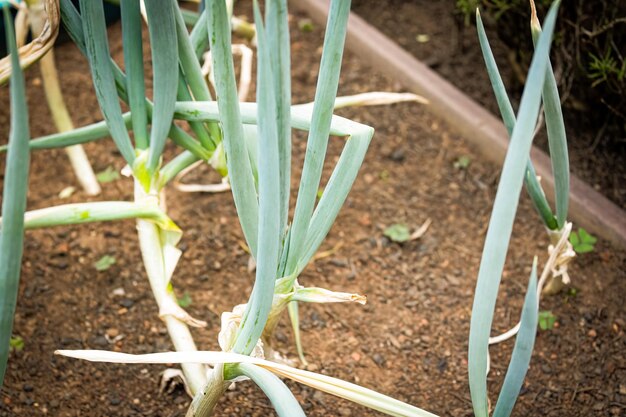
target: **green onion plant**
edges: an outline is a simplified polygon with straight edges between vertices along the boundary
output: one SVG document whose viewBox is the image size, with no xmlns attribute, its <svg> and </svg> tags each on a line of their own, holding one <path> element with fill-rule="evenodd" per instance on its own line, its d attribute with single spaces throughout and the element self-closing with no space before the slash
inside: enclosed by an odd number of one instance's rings
<svg viewBox="0 0 626 417">
<path fill-rule="evenodd" d="M 350 0 L 331 0 L 314 103 L 295 105 L 291 103 L 290 46 L 286 0 L 266 0 L 263 15 L 256 0 L 252 3 L 258 52 L 256 102 L 240 102 L 236 84 L 231 41 L 232 5 L 222 0 L 209 0 L 198 16 L 183 12 L 175 0 L 120 0 L 125 72 L 111 59 L 101 1 L 80 0 L 80 13 L 70 0 L 60 0 L 63 26 L 88 60 L 104 121 L 29 141 L 23 82 L 14 42 L 9 45 L 14 64 L 11 82 L 12 128 L 8 146 L 0 238 L 1 371 L 4 375 L 18 284 L 23 229 L 126 219 L 136 220 L 141 254 L 151 289 L 176 352 L 135 355 L 98 351 L 57 351 L 63 355 L 95 361 L 130 363 L 180 363 L 193 400 L 186 416 L 210 416 L 229 385 L 249 378 L 267 395 L 279 416 L 304 416 L 301 406 L 280 378 L 288 378 L 392 416 L 430 416 L 434 414 L 354 384 L 272 361 L 271 340 L 280 315 L 287 309 L 292 322 L 299 355 L 304 360 L 298 332 L 298 303 L 365 302 L 365 296 L 300 285 L 298 279 L 326 237 L 355 180 L 374 132 L 373 128 L 332 114 L 335 107 L 390 102 L 387 95 L 336 97 L 350 5 Z M 469 379 L 475 415 L 490 415 L 487 393 L 488 347 L 494 308 L 519 196 L 524 181 L 546 227 L 556 236 L 550 258 L 540 278 L 534 261 L 513 354 L 495 410 L 495 416 L 508 416 L 513 408 L 530 361 L 537 323 L 538 296 L 542 284 L 562 258 L 571 226 L 566 220 L 568 192 L 567 150 L 557 91 L 548 58 L 558 2 L 554 3 L 541 33 L 535 16 L 533 26 L 536 49 L 517 117 L 513 113 L 479 20 L 479 37 L 490 75 L 511 139 L 497 192 L 480 267 L 469 338 Z M 181 253 L 177 245 L 183 233 L 166 212 L 165 191 L 167 184 L 199 162 L 210 164 L 228 180 L 245 241 L 256 266 L 254 285 L 248 301 L 223 314 L 218 340 L 221 351 L 198 351 L 189 328 L 206 326 L 206 322 L 192 317 L 177 303 L 172 280 Z M 24 212 L 29 150 L 65 147 L 97 140 L 110 136 L 128 166 L 123 171 L 133 179 L 134 201 L 106 201 L 69 204 Z M 542 99 L 556 178 L 556 214 L 552 214 L 528 157 Z M 291 217 L 292 129 L 308 131 L 306 151 L 294 209 Z M 146 98 L 141 34 L 142 12 L 147 22 L 152 52 L 154 93 L 152 100 Z M 344 147 L 318 202 L 318 193 L 330 135 L 344 138 Z M 216 99 L 212 96 L 202 69 L 205 50 L 209 47 Z M 169 160 L 162 153 L 168 139 L 175 145 L 176 155 Z M 187 122 L 191 135 L 174 122 Z M 13 34 L 5 5 L 9 40 Z M 125 102 L 131 112 L 123 113 L 120 101 Z"/>
</svg>

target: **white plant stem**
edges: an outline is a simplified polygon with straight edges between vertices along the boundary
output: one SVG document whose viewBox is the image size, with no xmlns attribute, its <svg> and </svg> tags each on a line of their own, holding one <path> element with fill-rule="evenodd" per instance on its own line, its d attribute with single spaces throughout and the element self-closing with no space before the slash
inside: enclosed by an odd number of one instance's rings
<svg viewBox="0 0 626 417">
<path fill-rule="evenodd" d="M 173 266 L 168 266 L 167 256 L 159 227 L 152 222 L 144 220 L 137 220 L 138 235 L 143 261 L 152 291 L 159 310 L 159 316 L 164 322 L 176 350 L 184 352 L 192 352 L 197 350 L 188 326 L 184 320 L 186 314 L 178 305 L 174 294 L 168 290 L 169 276 L 173 271 Z M 183 371 L 191 392 L 195 394 L 201 391 L 208 381 L 206 375 L 207 369 L 205 365 L 197 363 L 182 364 Z M 155 199 L 154 204 L 159 204 L 157 195 L 151 196 L 145 193 L 141 184 L 135 179 L 135 202 L 143 202 L 149 199 Z M 169 261 L 175 265 L 177 259 Z"/>
<path fill-rule="evenodd" d="M 74 129 L 72 121 L 62 95 L 54 60 L 54 49 L 50 49 L 47 54 L 42 57 L 39 62 L 46 99 L 54 122 L 56 127 L 59 132 L 66 132 Z M 101 188 L 99 184 L 84 150 L 81 145 L 76 145 L 65 148 L 68 156 L 77 179 L 85 191 L 89 195 L 97 195 L 101 193 Z M 45 11 L 42 3 L 39 2 L 30 6 L 29 13 L 29 19 L 32 31 L 35 36 L 40 34 L 45 23 Z"/>
</svg>

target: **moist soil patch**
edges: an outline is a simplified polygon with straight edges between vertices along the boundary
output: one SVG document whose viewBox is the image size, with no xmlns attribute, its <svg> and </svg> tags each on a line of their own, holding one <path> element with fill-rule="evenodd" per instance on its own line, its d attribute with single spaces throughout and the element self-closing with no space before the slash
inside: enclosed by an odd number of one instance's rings
<svg viewBox="0 0 626 417">
<path fill-rule="evenodd" d="M 344 110 L 338 113 L 375 127 L 377 131 L 357 181 L 321 250 L 330 252 L 310 264 L 300 278 L 302 284 L 368 295 L 368 305 L 302 305 L 300 310 L 303 342 L 310 369 L 369 387 L 443 416 L 468 416 L 472 414 L 467 383 L 467 342 L 472 299 L 480 256 L 500 168 L 483 160 L 470 145 L 429 112 L 427 105 L 408 104 Z M 156 309 L 142 264 L 133 221 L 28 231 L 14 332 L 24 339 L 24 348 L 12 354 L 0 399 L 0 416 L 184 416 L 190 400 L 181 387 L 161 394 L 158 381 L 165 366 L 95 364 L 54 356 L 54 349 L 107 349 L 141 354 L 173 349 Z M 544 299 L 541 307 L 558 317 L 553 329 L 539 332 L 529 374 L 517 405 L 516 415 L 576 416 L 623 415 L 626 402 L 625 316 L 622 297 L 626 294 L 625 253 L 600 240 L 594 252 L 577 258 L 570 271 L 576 291 Z M 184 253 L 172 281 L 179 295 L 190 294 L 189 313 L 208 322 L 208 328 L 192 331 L 200 349 L 218 349 L 219 314 L 246 300 L 253 283 L 231 194 L 184 194 L 170 187 L 168 191 L 169 214 L 185 232 L 180 246 Z M 547 238 L 527 198 L 523 195 L 503 279 L 493 333 L 506 330 L 517 322 L 534 254 L 545 262 Z M 66 200 L 57 196 L 64 187 L 77 184 L 62 150 L 33 152 L 28 209 L 89 200 L 131 200 L 132 182 L 123 178 L 103 185 L 103 195 L 90 199 L 80 190 Z M 63 91 L 77 127 L 101 120 L 86 62 L 73 44 L 60 45 L 56 53 Z M 324 30 L 316 25 L 311 33 L 299 31 L 298 24 L 307 15 L 291 15 L 294 103 L 313 100 Z M 288 383 L 309 416 L 372 416 L 380 414 L 292 382 Z M 377 90 L 398 91 L 399 87 L 348 52 L 344 60 L 340 89 L 342 95 Z M 216 416 L 273 416 L 269 401 L 248 381 L 229 390 L 218 406 Z M 32 137 L 54 132 L 37 68 L 26 72 Z M 109 139 L 85 146 L 96 171 L 122 168 L 122 159 Z M 389 224 L 406 223 L 413 231 L 428 219 L 433 222 L 423 238 L 400 245 L 387 240 L 382 233 Z M 501 385 L 512 346 L 511 341 L 491 348 L 490 392 L 496 393 Z M 274 347 L 289 358 L 297 357 L 286 314 L 277 330 Z M 305 136 L 297 133 L 294 140 L 294 194 L 306 145 Z M 123 58 L 119 23 L 110 28 L 111 51 L 119 62 Z M 324 182 L 341 149 L 343 139 L 331 138 Z M 108 270 L 98 272 L 93 264 L 106 254 L 117 260 Z M 9 113 L 0 114 L 1 138 L 8 136 Z M 0 90 L 1 108 L 9 109 L 8 88 Z M 459 157 L 469 157 L 469 165 L 462 170 L 454 166 Z M 196 175 L 205 182 L 208 170 Z"/>
<path fill-rule="evenodd" d="M 500 115 L 485 67 L 474 24 L 465 25 L 453 1 L 353 0 L 353 10 L 376 28 L 494 114 Z M 585 112 L 574 108 L 577 104 L 566 100 L 563 110 L 566 123 L 571 169 L 578 176 L 621 207 L 626 207 L 626 166 L 624 162 L 626 153 L 626 141 L 624 137 L 617 137 L 593 114 L 609 111 L 599 105 Z M 483 16 L 491 46 L 509 94 L 516 108 L 523 86 L 522 80 L 527 70 L 518 64 L 514 52 L 499 39 L 496 27 L 498 23 L 488 16 Z M 548 149 L 547 137 L 542 129 L 534 142 L 547 153 Z M 558 76 L 562 72 L 558 65 L 554 67 Z M 530 28 L 527 34 L 530 40 Z"/>
</svg>

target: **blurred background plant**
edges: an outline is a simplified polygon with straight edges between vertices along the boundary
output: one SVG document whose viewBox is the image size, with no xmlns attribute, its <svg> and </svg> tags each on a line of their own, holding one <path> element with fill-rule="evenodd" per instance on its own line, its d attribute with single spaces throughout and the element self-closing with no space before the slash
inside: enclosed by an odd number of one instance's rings
<svg viewBox="0 0 626 417">
<path fill-rule="evenodd" d="M 563 105 L 570 114 L 567 121 L 571 127 L 577 128 L 576 123 L 585 124 L 584 129 L 592 129 L 588 146 L 594 148 L 602 141 L 613 148 L 622 149 L 626 140 L 626 113 L 624 109 L 626 102 L 626 2 L 619 0 L 598 0 L 594 1 L 570 0 L 559 11 L 559 22 L 556 28 L 552 59 Z M 473 16 L 476 7 L 480 7 L 485 25 L 494 27 L 500 40 L 510 49 L 510 64 L 516 68 L 517 87 L 521 88 L 525 80 L 525 70 L 530 63 L 532 47 L 531 39 L 525 36 L 530 12 L 527 0 L 457 0 L 456 5 L 459 18 L 467 25 L 474 21 Z M 551 3 L 549 0 L 537 0 L 536 5 L 539 15 L 545 15 Z"/>
</svg>

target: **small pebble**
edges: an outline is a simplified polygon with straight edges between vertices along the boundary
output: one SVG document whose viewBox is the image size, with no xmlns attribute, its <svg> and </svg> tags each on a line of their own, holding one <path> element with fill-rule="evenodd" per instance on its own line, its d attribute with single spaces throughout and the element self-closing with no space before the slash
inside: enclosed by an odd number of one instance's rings
<svg viewBox="0 0 626 417">
<path fill-rule="evenodd" d="M 99 336 L 95 338 L 93 343 L 97 346 L 105 347 L 106 346 L 109 344 L 107 340 L 104 336 Z"/>
<path fill-rule="evenodd" d="M 119 305 L 125 308 L 131 308 L 134 304 L 135 303 L 134 300 L 127 298 L 123 298 L 123 299 L 119 301 Z"/>
<path fill-rule="evenodd" d="M 405 158 L 405 152 L 403 149 L 399 148 L 398 148 L 391 153 L 390 158 L 392 161 L 397 162 L 402 162 Z"/>
<path fill-rule="evenodd" d="M 382 367 L 383 366 L 385 362 L 385 358 L 380 354 L 379 353 L 375 353 L 372 358 L 373 360 L 377 365 Z"/>
<path fill-rule="evenodd" d="M 348 408 L 346 407 L 340 407 L 338 410 L 340 416 L 342 416 L 347 417 L 352 415 L 352 411 Z"/>
</svg>

